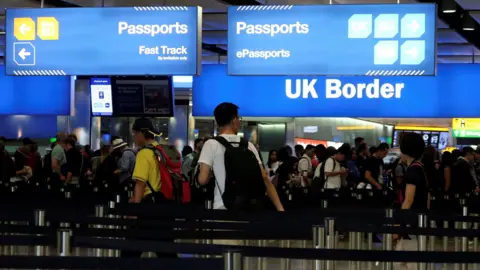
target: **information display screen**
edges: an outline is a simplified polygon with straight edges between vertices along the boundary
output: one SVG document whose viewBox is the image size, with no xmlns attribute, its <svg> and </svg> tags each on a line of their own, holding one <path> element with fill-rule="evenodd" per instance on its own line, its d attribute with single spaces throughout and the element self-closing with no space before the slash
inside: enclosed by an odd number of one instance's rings
<svg viewBox="0 0 480 270">
<path fill-rule="evenodd" d="M 400 147 L 400 144 L 402 136 L 407 133 L 417 133 L 421 135 L 425 143 L 425 145 L 431 145 L 440 150 L 441 150 L 445 149 L 448 143 L 448 132 L 429 131 L 409 130 L 394 130 L 394 135 L 393 140 L 392 147 L 396 148 Z"/>
<path fill-rule="evenodd" d="M 361 5 L 335 5 L 273 6 L 269 5 L 259 6 L 230 6 L 228 10 L 228 74 L 233 75 L 337 75 L 404 76 L 435 75 L 436 68 L 436 4 L 387 4 L 375 5 L 363 4 Z"/>
<path fill-rule="evenodd" d="M 112 116 L 113 114 L 112 89 L 111 82 L 110 78 L 93 78 L 90 80 L 91 96 L 91 110 L 93 116 Z"/>
<path fill-rule="evenodd" d="M 40 75 L 97 75 L 101 74 L 116 75 L 196 75 L 200 73 L 201 57 L 201 17 L 202 9 L 198 7 L 171 6 L 167 7 L 133 7 L 87 8 L 6 9 L 6 74 L 11 75 L 21 75 L 25 76 Z"/>
<path fill-rule="evenodd" d="M 171 78 L 166 77 L 162 79 L 147 81 L 137 81 L 118 79 L 116 78 L 113 91 L 114 107 L 115 107 L 114 114 L 117 116 L 145 116 L 168 117 L 173 116 L 173 95 L 172 82 Z"/>
</svg>

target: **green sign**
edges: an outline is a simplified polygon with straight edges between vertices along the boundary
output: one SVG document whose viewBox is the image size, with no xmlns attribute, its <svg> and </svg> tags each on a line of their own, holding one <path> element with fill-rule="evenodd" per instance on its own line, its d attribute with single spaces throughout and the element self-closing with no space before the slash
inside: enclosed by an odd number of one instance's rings
<svg viewBox="0 0 480 270">
<path fill-rule="evenodd" d="M 453 137 L 456 138 L 480 138 L 480 130 L 470 130 L 458 129 L 454 129 L 453 132 Z"/>
</svg>

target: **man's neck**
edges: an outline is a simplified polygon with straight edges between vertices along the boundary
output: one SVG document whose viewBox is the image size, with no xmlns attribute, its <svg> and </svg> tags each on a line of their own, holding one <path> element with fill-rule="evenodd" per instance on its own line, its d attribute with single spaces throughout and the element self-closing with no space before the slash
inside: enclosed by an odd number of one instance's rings
<svg viewBox="0 0 480 270">
<path fill-rule="evenodd" d="M 234 130 L 232 128 L 228 127 L 223 127 L 222 129 L 221 127 L 220 134 L 221 135 L 237 135 L 236 131 L 235 133 Z"/>
</svg>

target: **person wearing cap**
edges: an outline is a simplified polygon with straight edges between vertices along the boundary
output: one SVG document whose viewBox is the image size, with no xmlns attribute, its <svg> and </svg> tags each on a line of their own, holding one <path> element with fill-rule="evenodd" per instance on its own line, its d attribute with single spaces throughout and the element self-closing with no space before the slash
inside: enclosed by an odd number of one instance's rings
<svg viewBox="0 0 480 270">
<path fill-rule="evenodd" d="M 117 165 L 117 169 L 113 173 L 119 176 L 119 181 L 120 187 L 124 186 L 132 179 L 132 175 L 135 165 L 136 160 L 136 156 L 134 151 L 128 147 L 128 143 L 124 142 L 122 138 L 118 138 L 112 141 L 112 154 L 118 158 Z"/>
<path fill-rule="evenodd" d="M 140 203 L 144 197 L 145 197 L 153 192 L 147 186 L 146 182 L 148 181 L 155 191 L 159 191 L 161 184 L 160 174 L 159 170 L 157 157 L 155 156 L 154 152 L 145 147 L 150 146 L 155 147 L 159 145 L 155 140 L 155 136 L 159 136 L 158 132 L 154 127 L 151 121 L 146 118 L 139 118 L 134 123 L 132 128 L 135 145 L 140 149 L 137 155 L 132 177 L 135 182 L 134 196 L 130 200 L 135 203 Z"/>
<path fill-rule="evenodd" d="M 67 180 L 66 175 L 62 172 L 62 168 L 67 162 L 65 150 L 68 138 L 66 134 L 61 132 L 56 135 L 56 144 L 52 151 L 52 175 L 50 179 L 50 182 L 53 188 L 60 188 L 61 184 Z"/>
</svg>

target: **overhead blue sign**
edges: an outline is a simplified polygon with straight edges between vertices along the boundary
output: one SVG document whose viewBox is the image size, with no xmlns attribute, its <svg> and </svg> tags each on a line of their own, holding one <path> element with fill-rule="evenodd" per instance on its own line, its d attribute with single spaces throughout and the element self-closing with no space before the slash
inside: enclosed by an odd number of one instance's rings
<svg viewBox="0 0 480 270">
<path fill-rule="evenodd" d="M 228 76 L 226 65 L 204 65 L 202 75 L 194 78 L 193 93 L 193 116 L 212 116 L 215 108 L 220 102 L 231 102 L 239 105 L 241 116 L 256 117 L 368 117 L 391 118 L 441 118 L 470 117 L 474 118 L 480 116 L 480 107 L 469 103 L 480 99 L 480 93 L 472 84 L 477 78 L 480 73 L 480 66 L 468 64 L 439 64 L 437 76 L 382 77 L 360 76 L 343 77 L 309 76 Z"/>
<path fill-rule="evenodd" d="M 432 4 L 392 4 L 364 5 L 352 5 L 258 6 L 230 6 L 228 10 L 228 71 L 230 75 L 338 75 L 403 76 L 435 75 L 436 65 L 436 6 Z"/>
<path fill-rule="evenodd" d="M 36 76 L 30 77 L 23 77 L 5 76 L 4 66 L 0 66 L 0 115 L 55 115 L 54 119 L 58 115 L 70 115 L 71 97 L 71 80 L 69 76 L 45 77 Z M 7 127 L 3 126 L 0 129 L 0 136 L 2 136 L 3 130 L 7 130 Z"/>
<path fill-rule="evenodd" d="M 25 76 L 40 75 L 194 75 L 200 73 L 201 57 L 201 22 L 200 18 L 202 11 L 200 7 L 166 6 L 162 7 L 89 8 L 6 9 L 6 71 L 8 75 L 21 75 Z"/>
</svg>

